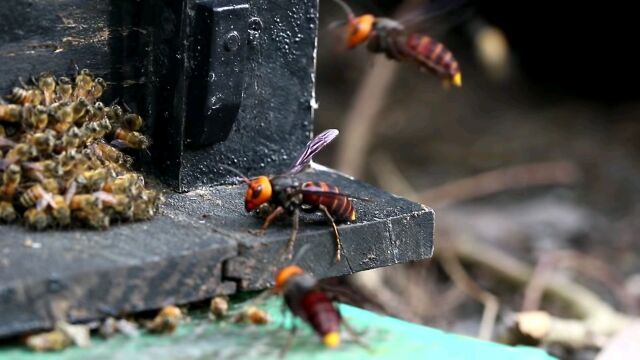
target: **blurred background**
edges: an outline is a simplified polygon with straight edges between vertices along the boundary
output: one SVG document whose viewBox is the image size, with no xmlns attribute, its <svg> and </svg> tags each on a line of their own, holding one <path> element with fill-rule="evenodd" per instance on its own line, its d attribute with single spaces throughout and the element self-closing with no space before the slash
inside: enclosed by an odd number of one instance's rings
<svg viewBox="0 0 640 360">
<path fill-rule="evenodd" d="M 341 129 L 340 138 L 317 157 L 317 161 L 433 208 L 436 213 L 436 248 L 433 260 L 364 273 L 336 281 L 367 295 L 361 301 L 400 317 L 468 335 L 514 343 L 540 344 L 562 358 L 591 358 L 610 345 L 628 321 L 635 321 L 640 301 L 640 245 L 636 239 L 640 224 L 640 141 L 640 111 L 637 64 L 640 59 L 633 48 L 631 11 L 622 5 L 597 3 L 563 8 L 551 2 L 420 1 L 349 0 L 356 14 L 368 13 L 407 20 L 409 29 L 430 35 L 450 48 L 461 66 L 463 87 L 444 89 L 439 79 L 409 63 L 398 63 L 370 53 L 363 47 L 346 51 L 339 29 L 332 29 L 331 23 L 345 18 L 344 12 L 331 0 L 322 0 L 318 58 L 316 130 L 334 127 Z M 555 338 L 552 333 L 532 334 L 521 314 L 535 310 L 555 325 L 571 319 L 580 329 L 571 340 Z M 595 317 L 604 319 L 602 327 L 593 325 Z"/>
</svg>

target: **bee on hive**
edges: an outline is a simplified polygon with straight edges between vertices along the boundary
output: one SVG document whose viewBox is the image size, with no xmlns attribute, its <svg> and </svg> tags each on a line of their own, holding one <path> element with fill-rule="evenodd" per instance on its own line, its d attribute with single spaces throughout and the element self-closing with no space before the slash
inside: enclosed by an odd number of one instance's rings
<svg viewBox="0 0 640 360">
<path fill-rule="evenodd" d="M 58 77 L 48 72 L 41 73 L 38 79 L 32 79 L 34 86 L 22 83 L 22 87 L 15 87 L 6 98 L 10 103 L 0 98 L 0 221 L 11 222 L 22 219 L 26 226 L 39 230 L 51 227 L 81 225 L 100 229 L 108 227 L 112 221 L 148 220 L 155 215 L 163 198 L 155 191 L 145 188 L 143 178 L 131 170 L 132 158 L 120 149 L 134 150 L 147 148 L 149 139 L 138 131 L 143 126 L 143 119 L 125 106 L 126 112 L 116 104 L 107 107 L 100 100 L 107 87 L 106 81 L 87 70 L 78 70 L 74 78 Z"/>
</svg>

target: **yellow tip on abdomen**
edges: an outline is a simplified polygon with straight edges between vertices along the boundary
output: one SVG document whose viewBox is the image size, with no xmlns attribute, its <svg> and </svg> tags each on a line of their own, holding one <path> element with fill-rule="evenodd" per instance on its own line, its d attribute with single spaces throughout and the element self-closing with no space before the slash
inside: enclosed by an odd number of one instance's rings
<svg viewBox="0 0 640 360">
<path fill-rule="evenodd" d="M 462 83 L 461 73 L 459 72 L 453 76 L 452 81 L 451 81 L 453 85 L 457 87 L 461 87 Z"/>
<path fill-rule="evenodd" d="M 354 209 L 351 215 L 350 220 L 351 221 L 355 221 L 356 219 L 356 212 Z"/>
<path fill-rule="evenodd" d="M 323 337 L 323 341 L 325 345 L 326 346 L 330 348 L 335 348 L 339 346 L 340 344 L 340 335 L 339 333 L 334 331 L 327 334 Z"/>
</svg>

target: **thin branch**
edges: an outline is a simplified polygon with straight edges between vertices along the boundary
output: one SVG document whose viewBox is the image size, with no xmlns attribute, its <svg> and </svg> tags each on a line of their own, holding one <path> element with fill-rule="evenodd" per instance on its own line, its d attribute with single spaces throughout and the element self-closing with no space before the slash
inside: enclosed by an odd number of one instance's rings
<svg viewBox="0 0 640 360">
<path fill-rule="evenodd" d="M 629 311 L 635 308 L 633 298 L 628 292 L 622 284 L 623 280 L 618 276 L 614 272 L 609 265 L 591 256 L 570 250 L 561 250 L 542 256 L 535 269 L 531 279 L 526 289 L 523 304 L 522 311 L 532 311 L 538 309 L 545 287 L 554 271 L 559 268 L 572 268 L 607 287 L 614 293 L 616 297 L 625 307 Z"/>
<path fill-rule="evenodd" d="M 381 56 L 376 56 L 373 60 L 373 65 L 363 81 L 352 105 L 345 119 L 340 139 L 338 139 L 338 149 L 335 162 L 338 170 L 356 177 L 361 177 L 364 171 L 365 161 L 372 138 L 373 128 L 376 119 L 383 105 L 389 88 L 396 74 L 397 64 Z"/>
<path fill-rule="evenodd" d="M 374 153 L 371 159 L 372 169 L 377 182 L 381 187 L 390 192 L 410 198 L 418 198 L 417 194 L 413 188 L 401 171 L 397 168 L 392 159 L 386 152 L 380 151 Z"/>
<path fill-rule="evenodd" d="M 548 281 L 544 293 L 564 303 L 570 307 L 578 318 L 583 320 L 591 329 L 597 329 L 598 334 L 612 336 L 630 323 L 634 318 L 615 310 L 592 291 L 570 279 L 554 274 Z M 444 240 L 455 250 L 461 260 L 473 263 L 506 279 L 521 285 L 528 283 L 533 274 L 531 266 L 520 260 L 491 245 L 461 236 Z"/>
<path fill-rule="evenodd" d="M 547 256 L 542 256 L 535 267 L 532 275 L 525 289 L 523 299 L 522 311 L 531 311 L 538 310 L 545 290 L 553 272 L 558 265 Z"/>
<path fill-rule="evenodd" d="M 459 180 L 448 182 L 443 185 L 423 191 L 416 200 L 434 207 L 443 207 L 451 204 L 484 196 L 508 190 L 538 186 L 555 185 L 568 185 L 575 184 L 580 178 L 580 172 L 574 163 L 564 161 L 553 161 L 513 166 L 483 173 Z"/>
<path fill-rule="evenodd" d="M 480 302 L 484 305 L 484 309 L 478 335 L 480 339 L 490 340 L 492 336 L 499 308 L 499 302 L 497 297 L 489 292 L 481 288 L 468 274 L 460 262 L 454 251 L 450 251 L 447 245 L 442 247 L 438 259 L 443 269 L 455 284 L 470 296 Z"/>
</svg>

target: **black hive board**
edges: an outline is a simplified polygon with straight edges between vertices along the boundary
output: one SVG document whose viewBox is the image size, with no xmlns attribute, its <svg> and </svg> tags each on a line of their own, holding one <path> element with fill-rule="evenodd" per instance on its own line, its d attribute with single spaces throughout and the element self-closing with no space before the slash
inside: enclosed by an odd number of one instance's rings
<svg viewBox="0 0 640 360">
<path fill-rule="evenodd" d="M 35 232 L 18 225 L 0 225 L 0 337 L 53 326 L 54 320 L 83 321 L 130 312 L 152 309 L 174 303 L 181 304 L 241 290 L 263 288 L 270 285 L 276 268 L 287 263 L 282 254 L 290 235 L 291 222 L 286 218 L 274 223 L 262 238 L 248 232 L 261 226 L 261 219 L 245 212 L 243 204 L 245 185 L 203 187 L 184 194 L 168 192 L 160 213 L 152 221 L 115 225 L 104 231 L 76 229 Z M 325 170 L 310 170 L 300 175 L 306 179 L 326 181 L 353 195 L 372 200 L 368 202 L 353 200 L 359 217 L 354 223 L 340 225 L 339 229 L 344 246 L 343 260 L 337 264 L 334 260 L 335 243 L 332 230 L 321 215 L 308 214 L 302 218 L 296 245 L 296 251 L 306 244 L 312 244 L 299 260 L 299 265 L 319 278 L 348 274 L 358 271 L 427 258 L 432 255 L 434 214 L 431 209 L 390 194 L 362 182 Z"/>
</svg>

